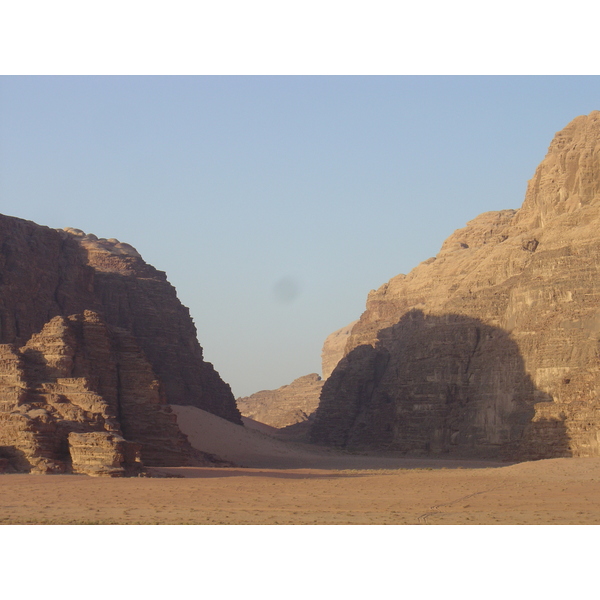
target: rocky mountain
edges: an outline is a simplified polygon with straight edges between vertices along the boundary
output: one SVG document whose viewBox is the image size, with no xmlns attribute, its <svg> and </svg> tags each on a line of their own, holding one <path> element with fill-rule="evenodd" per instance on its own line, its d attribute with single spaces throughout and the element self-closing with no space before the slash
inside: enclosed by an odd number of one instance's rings
<svg viewBox="0 0 600 600">
<path fill-rule="evenodd" d="M 322 376 L 324 380 L 328 379 L 340 360 L 344 355 L 347 342 L 353 328 L 357 321 L 354 321 L 348 325 L 339 329 L 328 336 L 323 345 L 321 356 L 322 372 Z"/>
<path fill-rule="evenodd" d="M 36 472 L 83 472 L 118 475 L 138 472 L 142 465 L 188 464 L 195 455 L 178 426 L 168 404 L 193 405 L 236 423 L 242 422 L 229 386 L 223 382 L 210 363 L 204 362 L 192 320 L 163 273 L 145 263 L 135 249 L 114 239 L 106 240 L 74 229 L 54 230 L 28 221 L 0 215 L 0 459 L 5 468 Z"/>
<path fill-rule="evenodd" d="M 349 335 L 343 358 L 325 383 L 311 433 L 314 442 L 334 445 L 398 450 L 412 453 L 445 452 L 527 459 L 567 456 L 595 456 L 600 454 L 600 304 L 600 112 L 576 118 L 554 137 L 546 156 L 530 181 L 522 208 L 482 214 L 446 239 L 438 255 L 420 264 L 407 275 L 400 274 L 369 295 L 365 311 Z"/>
<path fill-rule="evenodd" d="M 324 382 L 329 376 L 339 361 L 343 357 L 346 343 L 356 321 L 334 332 L 327 337 L 322 348 L 322 378 L 316 373 L 306 375 L 295 380 L 291 384 L 283 386 L 275 390 L 263 390 L 249 396 L 236 399 L 238 408 L 243 416 L 279 429 L 305 423 L 299 431 L 304 435 L 310 425 L 307 421 L 311 421 L 318 406 L 320 395 Z"/>
<path fill-rule="evenodd" d="M 281 428 L 306 421 L 316 411 L 323 382 L 319 374 L 313 373 L 294 380 L 291 384 L 283 386 L 275 390 L 262 390 L 250 396 L 237 399 L 237 405 L 242 415 L 264 424 L 277 428 Z"/>
</svg>

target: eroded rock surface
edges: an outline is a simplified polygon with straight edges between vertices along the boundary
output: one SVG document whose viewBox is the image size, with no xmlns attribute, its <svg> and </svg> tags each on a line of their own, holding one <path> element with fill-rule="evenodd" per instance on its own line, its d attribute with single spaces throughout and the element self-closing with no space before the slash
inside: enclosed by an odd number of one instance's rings
<svg viewBox="0 0 600 600">
<path fill-rule="evenodd" d="M 315 373 L 298 378 L 288 385 L 283 386 L 275 390 L 263 390 L 249 396 L 237 399 L 237 405 L 242 415 L 262 423 L 278 428 L 282 428 L 299 425 L 302 439 L 306 435 L 318 406 L 321 390 L 325 381 L 343 356 L 348 339 L 353 327 L 358 321 L 354 322 L 334 332 L 327 337 L 322 348 L 322 378 Z"/>
<path fill-rule="evenodd" d="M 6 344 L 0 345 L 1 392 L 0 433 L 0 450 L 17 471 L 46 472 L 84 472 L 94 474 L 124 475 L 139 472 L 142 465 L 188 465 L 194 453 L 181 432 L 149 363 L 128 331 L 106 326 L 95 312 L 85 311 L 83 315 L 53 318 L 21 348 Z"/>
<path fill-rule="evenodd" d="M 276 428 L 281 428 L 306 421 L 316 411 L 323 382 L 319 374 L 313 373 L 294 380 L 291 384 L 283 386 L 275 390 L 264 390 L 247 397 L 237 399 L 237 405 L 242 415 Z"/>
<path fill-rule="evenodd" d="M 445 241 L 438 255 L 420 264 L 407 275 L 399 275 L 368 296 L 366 309 L 349 336 L 344 356 L 324 386 L 311 434 L 313 441 L 335 445 L 396 449 L 414 453 L 455 451 L 483 456 L 502 455 L 515 458 L 544 458 L 564 456 L 597 456 L 600 452 L 600 370 L 598 359 L 600 328 L 600 112 L 578 117 L 554 137 L 546 157 L 530 182 L 521 209 L 483 213 Z"/>
<path fill-rule="evenodd" d="M 112 476 L 137 475 L 142 471 L 142 466 L 140 454 L 140 445 L 126 440 L 117 434 L 104 431 L 100 432 L 77 433 L 73 432 L 69 433 L 67 438 L 72 470 L 76 473 L 83 473 L 95 476 L 107 475 Z"/>
<path fill-rule="evenodd" d="M 115 239 L 99 240 L 94 235 L 85 235 L 77 230 L 67 229 L 67 233 L 74 238 L 85 252 L 87 264 L 94 270 L 93 289 L 107 323 L 130 331 L 145 354 L 164 388 L 169 404 L 192 405 L 241 425 L 241 418 L 229 385 L 223 382 L 211 363 L 204 362 L 201 347 L 198 342 L 196 330 L 187 308 L 178 300 L 175 288 L 168 283 L 166 274 L 145 263 L 134 248 Z"/>
<path fill-rule="evenodd" d="M 357 321 L 353 321 L 352 323 L 334 332 L 327 337 L 323 345 L 321 356 L 322 372 L 322 379 L 327 380 L 339 362 L 345 354 L 345 350 L 348 340 L 353 328 Z"/>
<path fill-rule="evenodd" d="M 139 471 L 141 465 L 184 465 L 196 455 L 179 429 L 168 403 L 192 404 L 237 423 L 242 423 L 231 391 L 209 363 L 205 363 L 188 310 L 182 306 L 164 274 L 144 262 L 135 249 L 114 239 L 106 241 L 70 228 L 58 231 L 19 219 L 0 215 L 0 468 L 6 471 L 63 472 L 72 470 L 97 474 L 131 474 Z"/>
</svg>

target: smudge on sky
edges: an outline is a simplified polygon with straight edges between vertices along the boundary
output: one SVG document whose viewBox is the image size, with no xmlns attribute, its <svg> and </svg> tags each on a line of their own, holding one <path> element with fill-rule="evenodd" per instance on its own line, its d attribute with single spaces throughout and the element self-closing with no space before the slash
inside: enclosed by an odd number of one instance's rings
<svg viewBox="0 0 600 600">
<path fill-rule="evenodd" d="M 300 289 L 298 284 L 294 279 L 287 277 L 283 277 L 275 283 L 273 290 L 273 294 L 276 301 L 281 304 L 292 304 L 297 299 L 300 294 Z"/>
</svg>

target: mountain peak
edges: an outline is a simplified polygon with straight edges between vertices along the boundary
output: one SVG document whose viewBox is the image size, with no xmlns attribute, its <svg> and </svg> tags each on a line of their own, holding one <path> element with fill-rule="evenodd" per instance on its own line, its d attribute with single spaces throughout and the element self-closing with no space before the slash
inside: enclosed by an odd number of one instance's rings
<svg viewBox="0 0 600 600">
<path fill-rule="evenodd" d="M 537 168 L 533 178 L 529 181 L 525 200 L 517 218 L 518 223 L 532 227 L 542 227 L 551 219 L 566 213 L 572 213 L 585 206 L 600 203 L 600 111 L 593 111 L 588 115 L 578 116 L 554 136 L 546 156 Z"/>
</svg>

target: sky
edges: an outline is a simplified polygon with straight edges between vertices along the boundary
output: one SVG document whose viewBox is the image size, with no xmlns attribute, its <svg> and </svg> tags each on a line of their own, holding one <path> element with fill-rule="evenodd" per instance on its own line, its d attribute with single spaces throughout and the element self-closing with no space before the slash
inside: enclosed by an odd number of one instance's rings
<svg viewBox="0 0 600 600">
<path fill-rule="evenodd" d="M 576 116 L 600 109 L 600 76 L 122 76 L 0 76 L 0 212 L 56 228 L 71 227 L 132 244 L 150 264 L 165 272 L 192 315 L 205 356 L 231 386 L 236 397 L 282 386 L 307 373 L 320 372 L 321 345 L 329 334 L 361 316 L 368 292 L 437 253 L 445 238 L 481 212 L 520 207 L 527 184 L 554 135 Z"/>
</svg>

